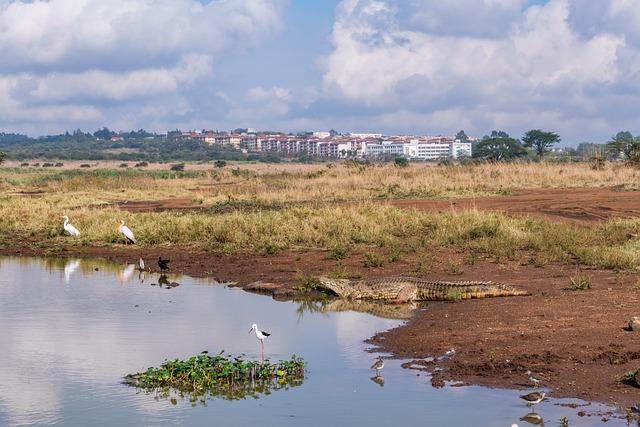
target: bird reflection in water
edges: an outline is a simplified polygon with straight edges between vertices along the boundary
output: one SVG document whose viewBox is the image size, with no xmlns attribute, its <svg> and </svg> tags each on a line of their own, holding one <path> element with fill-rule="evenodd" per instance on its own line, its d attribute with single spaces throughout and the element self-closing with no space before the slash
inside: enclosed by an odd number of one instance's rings
<svg viewBox="0 0 640 427">
<path fill-rule="evenodd" d="M 520 420 L 528 423 L 533 425 L 537 425 L 544 426 L 545 424 L 543 417 L 539 414 L 535 412 L 530 412 L 521 417 Z"/>
<path fill-rule="evenodd" d="M 371 380 L 382 387 L 384 387 L 385 380 L 382 376 L 378 375 L 377 375 L 370 378 Z"/>
<path fill-rule="evenodd" d="M 166 289 L 171 289 L 181 285 L 177 282 L 173 281 L 169 281 L 169 278 L 165 275 L 167 274 L 161 274 L 158 279 L 158 284 L 161 288 L 163 287 Z M 155 283 L 151 283 L 152 286 L 156 285 Z"/>
<path fill-rule="evenodd" d="M 123 270 L 121 271 L 117 271 L 116 273 L 119 281 L 121 285 L 122 285 L 130 280 L 135 270 L 135 264 L 126 264 Z"/>
<path fill-rule="evenodd" d="M 76 271 L 80 264 L 80 260 L 78 259 L 70 259 L 66 264 L 64 268 L 65 283 L 68 284 L 70 283 L 70 279 L 72 274 Z"/>
</svg>

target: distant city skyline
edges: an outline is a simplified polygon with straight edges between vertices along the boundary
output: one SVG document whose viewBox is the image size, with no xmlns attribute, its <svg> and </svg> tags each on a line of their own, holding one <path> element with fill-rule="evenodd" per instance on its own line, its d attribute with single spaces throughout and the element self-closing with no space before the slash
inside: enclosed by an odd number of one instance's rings
<svg viewBox="0 0 640 427">
<path fill-rule="evenodd" d="M 421 135 L 454 135 L 460 130 L 479 138 L 499 129 L 518 139 L 531 128 L 555 132 L 563 139 L 559 146 L 576 146 L 582 142 L 604 143 L 621 130 L 640 134 L 640 26 L 640 9 L 632 2 L 621 0 L 598 2 L 590 0 L 465 0 L 410 2 L 399 0 L 233 0 L 111 0 L 43 1 L 0 0 L 0 131 L 36 137 L 80 129 L 87 133 L 106 127 L 115 131 L 145 130 L 157 133 L 173 130 L 254 128 L 287 132 L 336 130 L 343 132 Z"/>
</svg>

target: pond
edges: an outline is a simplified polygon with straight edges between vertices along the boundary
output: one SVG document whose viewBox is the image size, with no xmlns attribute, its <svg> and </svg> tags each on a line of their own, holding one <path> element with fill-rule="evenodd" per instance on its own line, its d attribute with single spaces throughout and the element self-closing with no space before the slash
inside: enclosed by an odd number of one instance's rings
<svg viewBox="0 0 640 427">
<path fill-rule="evenodd" d="M 370 367 L 378 358 L 363 341 L 377 332 L 401 325 L 402 320 L 386 319 L 362 312 L 320 310 L 319 303 L 280 302 L 211 281 L 182 276 L 150 274 L 140 277 L 134 266 L 94 259 L 0 258 L 0 425 L 32 425 L 95 426 L 302 425 L 309 426 L 366 425 L 501 426 L 540 424 L 540 417 L 549 425 L 560 425 L 559 419 L 565 417 L 572 426 L 602 425 L 602 416 L 578 416 L 578 411 L 607 414 L 613 408 L 572 399 L 549 399 L 536 405 L 534 414 L 519 397 L 523 391 L 454 386 L 432 387 L 429 374 L 400 367 L 403 361 L 387 359 L 378 377 Z M 273 362 L 298 356 L 308 363 L 302 384 L 237 401 L 214 397 L 195 401 L 174 392 L 169 398 L 157 393 L 148 393 L 122 383 L 125 375 L 160 366 L 165 360 L 186 359 L 204 351 L 236 355 L 261 360 L 261 344 L 250 330 L 253 323 L 272 334 L 265 341 L 265 357 Z M 611 417 L 607 426 L 627 425 L 625 420 Z"/>
</svg>

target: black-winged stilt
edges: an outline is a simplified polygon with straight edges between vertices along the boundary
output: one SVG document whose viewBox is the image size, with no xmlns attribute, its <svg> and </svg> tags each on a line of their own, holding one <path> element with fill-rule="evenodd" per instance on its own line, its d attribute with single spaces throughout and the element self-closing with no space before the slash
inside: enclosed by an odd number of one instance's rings
<svg viewBox="0 0 640 427">
<path fill-rule="evenodd" d="M 256 337 L 261 341 L 262 345 L 262 352 L 264 355 L 264 339 L 271 335 L 271 334 L 264 331 L 259 330 L 257 326 L 257 324 L 253 324 L 249 332 L 250 333 L 252 332 L 250 331 L 255 331 Z"/>
</svg>

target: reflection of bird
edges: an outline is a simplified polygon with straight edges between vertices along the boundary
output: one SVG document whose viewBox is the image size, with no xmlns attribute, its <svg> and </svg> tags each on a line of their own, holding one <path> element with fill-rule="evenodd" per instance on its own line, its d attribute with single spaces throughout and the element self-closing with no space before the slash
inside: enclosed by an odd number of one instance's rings
<svg viewBox="0 0 640 427">
<path fill-rule="evenodd" d="M 536 375 L 529 370 L 527 370 L 526 373 L 530 381 L 532 381 L 534 384 L 534 388 L 535 390 L 538 386 L 538 383 L 542 381 L 542 379 L 540 376 Z"/>
<path fill-rule="evenodd" d="M 541 415 L 534 412 L 529 412 L 531 413 L 526 414 L 522 417 L 519 419 L 533 425 L 539 425 L 544 426 L 545 424 L 544 420 Z"/>
<path fill-rule="evenodd" d="M 69 260 L 69 262 L 64 266 L 65 281 L 68 285 L 69 284 L 71 275 L 74 273 L 80 264 L 80 260 L 78 259 L 72 259 L 74 260 Z"/>
<path fill-rule="evenodd" d="M 122 284 L 128 281 L 131 277 L 135 269 L 135 264 L 127 264 L 121 273 L 117 271 L 117 276 L 120 283 Z"/>
<path fill-rule="evenodd" d="M 384 387 L 385 380 L 384 379 L 384 378 L 378 375 L 371 377 L 371 379 L 372 381 L 376 383 L 382 387 Z"/>
<path fill-rule="evenodd" d="M 81 234 L 80 233 L 74 226 L 69 223 L 68 224 L 69 219 L 68 216 L 63 216 L 64 220 L 65 218 L 64 224 L 64 228 L 69 234 L 73 236 L 77 236 Z"/>
<path fill-rule="evenodd" d="M 158 282 L 161 287 L 164 285 L 168 285 L 169 283 L 169 281 L 166 275 L 165 274 L 161 274 L 159 278 L 158 277 Z"/>
<path fill-rule="evenodd" d="M 379 375 L 379 371 L 384 368 L 384 359 L 381 357 L 383 356 L 379 356 L 378 360 L 372 365 L 370 369 L 375 369 L 376 371 L 376 375 Z"/>
<path fill-rule="evenodd" d="M 257 326 L 257 324 L 253 324 L 249 332 L 250 333 L 251 331 L 255 331 L 256 337 L 261 341 L 262 345 L 262 353 L 264 353 L 264 339 L 271 335 L 271 334 L 264 331 L 259 330 Z"/>
<path fill-rule="evenodd" d="M 125 244 L 128 244 L 130 241 L 133 245 L 134 244 L 136 243 L 136 239 L 133 233 L 128 227 L 124 225 L 124 221 L 122 218 L 117 229 L 117 231 L 121 233 L 125 239 Z"/>
<path fill-rule="evenodd" d="M 163 271 L 169 270 L 168 265 L 168 263 L 172 260 L 166 259 L 162 259 L 161 255 L 158 260 L 158 264 L 162 272 Z"/>
<path fill-rule="evenodd" d="M 526 401 L 528 405 L 532 406 L 536 404 L 541 402 L 545 397 L 546 393 L 544 391 L 540 392 L 533 392 L 523 395 L 520 396 L 520 398 Z"/>
<path fill-rule="evenodd" d="M 141 284 L 144 282 L 145 278 L 145 272 L 144 270 L 140 270 L 139 275 L 139 280 Z"/>
</svg>

